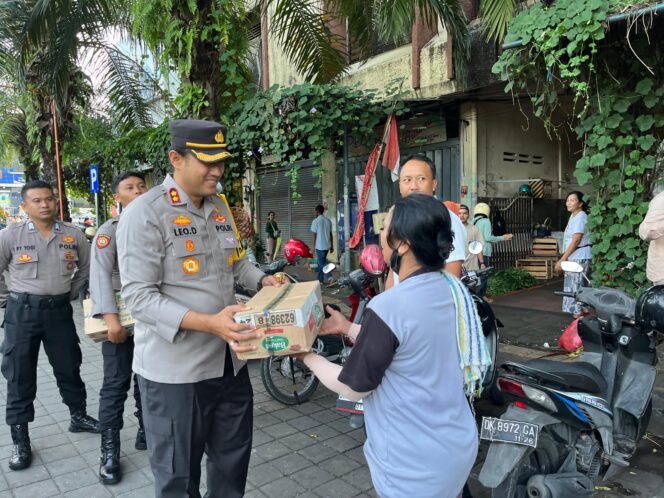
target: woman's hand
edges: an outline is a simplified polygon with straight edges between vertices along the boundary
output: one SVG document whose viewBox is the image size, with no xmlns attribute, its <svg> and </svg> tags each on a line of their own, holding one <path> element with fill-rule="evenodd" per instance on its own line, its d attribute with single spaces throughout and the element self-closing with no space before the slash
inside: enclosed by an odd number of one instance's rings
<svg viewBox="0 0 664 498">
<path fill-rule="evenodd" d="M 562 271 L 561 265 L 562 259 L 561 259 L 557 261 L 555 265 L 555 270 L 558 274 L 559 273 Z"/>
<path fill-rule="evenodd" d="M 330 317 L 324 320 L 318 335 L 325 335 L 348 334 L 351 325 L 350 321 L 346 319 L 342 313 L 334 309 L 328 305 L 325 310 L 330 314 Z"/>
</svg>

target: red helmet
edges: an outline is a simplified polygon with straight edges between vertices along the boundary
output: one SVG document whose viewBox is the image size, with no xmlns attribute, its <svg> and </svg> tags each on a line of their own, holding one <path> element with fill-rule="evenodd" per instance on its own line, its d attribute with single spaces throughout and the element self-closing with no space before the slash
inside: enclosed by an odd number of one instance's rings
<svg viewBox="0 0 664 498">
<path fill-rule="evenodd" d="M 360 256 L 360 263 L 363 268 L 368 274 L 376 276 L 383 274 L 386 270 L 387 266 L 384 260 L 382 249 L 378 244 L 370 244 L 364 248 Z"/>
<path fill-rule="evenodd" d="M 305 258 L 314 258 L 309 248 L 301 239 L 293 238 L 288 240 L 284 246 L 283 253 L 285 257 L 289 264 L 293 264 L 298 256 Z"/>
</svg>

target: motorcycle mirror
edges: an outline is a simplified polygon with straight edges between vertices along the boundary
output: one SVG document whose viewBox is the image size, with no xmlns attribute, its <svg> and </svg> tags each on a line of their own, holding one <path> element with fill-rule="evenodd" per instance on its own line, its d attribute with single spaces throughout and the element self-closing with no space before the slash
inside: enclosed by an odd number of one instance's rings
<svg viewBox="0 0 664 498">
<path fill-rule="evenodd" d="M 323 273 L 327 274 L 328 273 L 332 272 L 336 267 L 337 266 L 333 263 L 329 263 L 323 267 Z"/>
<path fill-rule="evenodd" d="M 567 272 L 578 273 L 582 273 L 583 271 L 583 267 L 578 263 L 571 261 L 564 261 L 562 262 L 561 263 L 561 267 L 563 271 Z"/>
<path fill-rule="evenodd" d="M 468 245 L 468 249 L 471 254 L 476 255 L 481 253 L 483 249 L 483 245 L 481 242 L 477 241 L 471 241 Z"/>
</svg>

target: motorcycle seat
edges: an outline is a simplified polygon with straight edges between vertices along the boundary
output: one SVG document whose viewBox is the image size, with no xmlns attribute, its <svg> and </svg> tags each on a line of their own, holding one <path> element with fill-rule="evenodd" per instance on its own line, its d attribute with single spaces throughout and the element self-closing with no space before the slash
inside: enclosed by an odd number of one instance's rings
<svg viewBox="0 0 664 498">
<path fill-rule="evenodd" d="M 539 378 L 545 382 L 561 384 L 565 388 L 570 388 L 589 393 L 598 394 L 606 391 L 607 387 L 607 382 L 595 366 L 586 362 L 578 362 L 570 363 L 541 359 L 533 359 L 522 364 L 509 362 L 504 365 L 509 369 Z"/>
</svg>

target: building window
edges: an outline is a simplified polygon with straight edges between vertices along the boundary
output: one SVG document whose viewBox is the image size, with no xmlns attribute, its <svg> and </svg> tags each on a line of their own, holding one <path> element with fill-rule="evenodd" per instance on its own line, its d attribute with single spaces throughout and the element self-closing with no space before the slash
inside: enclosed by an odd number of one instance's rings
<svg viewBox="0 0 664 498">
<path fill-rule="evenodd" d="M 503 152 L 503 162 L 509 164 L 527 164 L 536 166 L 537 165 L 542 165 L 544 161 L 543 156 L 539 155 L 533 155 L 521 153 L 513 152 L 509 152 L 505 151 L 507 152 Z"/>
</svg>

